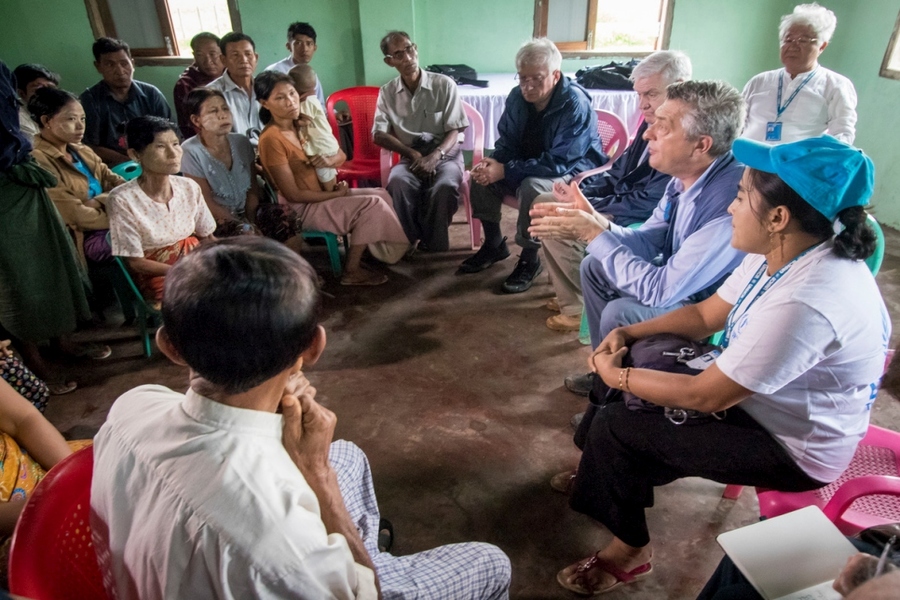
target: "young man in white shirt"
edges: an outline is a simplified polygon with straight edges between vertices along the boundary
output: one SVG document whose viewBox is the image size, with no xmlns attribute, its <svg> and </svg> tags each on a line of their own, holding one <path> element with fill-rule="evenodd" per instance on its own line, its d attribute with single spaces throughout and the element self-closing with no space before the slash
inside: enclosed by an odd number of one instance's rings
<svg viewBox="0 0 900 600">
<path fill-rule="evenodd" d="M 241 237 L 205 245 L 179 261 L 167 275 L 162 327 L 156 335 L 161 350 L 171 359 L 190 368 L 190 388 L 186 395 L 155 385 L 143 385 L 119 397 L 95 440 L 91 498 L 94 538 L 103 571 L 110 575 L 118 598 L 375 598 L 382 593 L 389 598 L 507 599 L 510 571 L 508 558 L 495 546 L 478 543 L 455 544 L 400 558 L 378 550 L 379 514 L 366 455 L 350 442 L 331 442 L 337 417 L 319 404 L 302 369 L 316 362 L 325 347 L 325 331 L 315 320 L 319 298 L 314 270 L 285 246 L 264 238 Z"/>
<path fill-rule="evenodd" d="M 307 22 L 294 22 L 288 27 L 286 48 L 291 53 L 287 57 L 267 67 L 266 70 L 272 70 L 287 74 L 294 67 L 300 65 L 308 65 L 317 50 L 317 35 L 315 29 Z M 315 94 L 323 108 L 326 102 L 321 83 L 316 75 Z"/>
</svg>

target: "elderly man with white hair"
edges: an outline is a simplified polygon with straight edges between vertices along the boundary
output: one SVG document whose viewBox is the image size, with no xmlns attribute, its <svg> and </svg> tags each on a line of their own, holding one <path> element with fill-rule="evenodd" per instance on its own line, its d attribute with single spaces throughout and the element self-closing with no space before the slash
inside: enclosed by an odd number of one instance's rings
<svg viewBox="0 0 900 600">
<path fill-rule="evenodd" d="M 561 54 L 552 41 L 540 37 L 524 43 L 515 57 L 519 85 L 510 92 L 498 125 L 499 137 L 492 155 L 473 167 L 471 197 L 473 216 L 482 222 L 485 240 L 479 252 L 465 260 L 459 268 L 460 273 L 479 272 L 508 257 L 509 252 L 500 228 L 501 207 L 504 196 L 515 195 L 519 203 L 516 242 L 523 248 L 518 263 L 501 287 L 504 293 L 519 293 L 529 289 L 542 268 L 538 253 L 541 244 L 528 233 L 531 205 L 539 194 L 551 191 L 554 182 L 566 182 L 579 173 L 599 166 L 607 161 L 597 131 L 597 121 L 588 92 L 561 74 Z"/>
<path fill-rule="evenodd" d="M 677 51 L 659 51 L 648 56 L 635 67 L 631 77 L 634 89 L 638 94 L 644 119 L 631 144 L 599 181 L 583 188 L 583 192 L 594 209 L 602 213 L 610 220 L 623 227 L 646 221 L 662 197 L 671 178 L 669 174 L 658 171 L 649 163 L 648 142 L 644 138 L 645 130 L 656 121 L 655 110 L 666 100 L 666 88 L 670 84 L 691 79 L 692 69 L 690 60 L 684 53 Z M 579 331 L 583 307 L 580 273 L 580 263 L 585 255 L 586 243 L 576 239 L 549 238 L 542 241 L 544 258 L 556 296 L 546 304 L 547 309 L 560 313 L 547 318 L 546 326 L 555 331 Z M 538 196 L 536 203 L 555 201 L 551 194 Z"/>
<path fill-rule="evenodd" d="M 742 137 L 775 144 L 795 141 L 827 133 L 847 143 L 854 143 L 855 133 L 857 96 L 854 86 L 848 78 L 819 65 L 818 58 L 828 45 L 838 22 L 833 12 L 817 4 L 813 3 L 796 6 L 791 14 L 782 17 L 779 28 L 780 42 L 780 58 L 784 68 L 762 73 L 752 78 L 744 88 L 743 95 L 747 104 L 747 118 Z"/>
</svg>

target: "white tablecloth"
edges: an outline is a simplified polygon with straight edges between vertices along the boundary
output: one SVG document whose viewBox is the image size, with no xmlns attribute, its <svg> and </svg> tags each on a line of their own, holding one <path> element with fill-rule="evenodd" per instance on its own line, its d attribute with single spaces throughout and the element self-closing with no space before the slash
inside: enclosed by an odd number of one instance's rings
<svg viewBox="0 0 900 600">
<path fill-rule="evenodd" d="M 488 88 L 480 88 L 469 85 L 459 86 L 460 98 L 470 104 L 481 114 L 485 121 L 485 148 L 493 149 L 498 136 L 497 128 L 508 94 L 517 84 L 514 74 L 479 74 L 479 79 L 489 81 Z M 623 91 L 587 89 L 592 99 L 592 107 L 615 113 L 623 120 L 630 134 L 634 133 L 637 129 L 641 116 L 637 94 L 632 91 Z M 471 150 L 471 136 L 465 136 L 469 138 L 462 144 L 464 149 Z"/>
</svg>

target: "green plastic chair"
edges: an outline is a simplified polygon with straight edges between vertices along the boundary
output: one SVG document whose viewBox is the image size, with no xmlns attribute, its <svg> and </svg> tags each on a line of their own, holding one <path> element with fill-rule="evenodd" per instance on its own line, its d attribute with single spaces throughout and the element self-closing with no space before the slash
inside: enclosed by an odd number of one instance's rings
<svg viewBox="0 0 900 600">
<path fill-rule="evenodd" d="M 115 166 L 111 170 L 112 172 L 122 177 L 127 181 L 134 179 L 140 176 L 142 172 L 142 168 L 141 165 L 134 161 L 128 161 Z"/>
<path fill-rule="evenodd" d="M 161 320 L 161 312 L 149 305 L 134 282 L 124 262 L 121 257 L 114 256 L 114 260 L 120 269 L 124 279 L 131 292 L 130 302 L 137 314 L 137 320 L 143 344 L 144 353 L 147 358 L 152 357 L 152 346 L 150 338 L 150 329 L 147 321 L 151 319 L 158 324 Z"/>
<path fill-rule="evenodd" d="M 876 248 L 872 255 L 868 258 L 865 261 L 873 276 L 877 275 L 884 260 L 885 248 L 885 239 L 883 231 L 880 225 L 870 213 L 867 217 L 867 222 L 872 228 L 876 235 Z"/>
<path fill-rule="evenodd" d="M 583 310 L 579 334 L 579 342 L 583 345 L 590 345 L 591 341 L 587 318 L 585 309 Z M 630 229 L 639 229 L 643 222 L 636 222 L 638 223 L 633 223 L 626 228 Z"/>
<path fill-rule="evenodd" d="M 329 256 L 329 258 L 332 272 L 337 279 L 342 275 L 342 264 L 338 240 L 338 236 L 334 233 L 314 230 L 301 231 L 302 238 L 307 239 L 324 239 Z M 349 244 L 348 235 L 343 237 L 345 252 L 349 252 Z"/>
</svg>

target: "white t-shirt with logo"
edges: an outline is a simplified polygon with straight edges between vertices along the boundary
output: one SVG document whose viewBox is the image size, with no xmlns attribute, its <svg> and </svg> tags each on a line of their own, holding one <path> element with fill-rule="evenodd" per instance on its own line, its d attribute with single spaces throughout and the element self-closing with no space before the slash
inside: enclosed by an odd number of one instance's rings
<svg viewBox="0 0 900 600">
<path fill-rule="evenodd" d="M 866 434 L 871 408 L 882 372 L 892 324 L 873 276 L 863 262 L 839 258 L 827 242 L 798 259 L 782 277 L 750 305 L 770 277 L 765 271 L 737 308 L 736 323 L 728 345 L 715 364 L 729 378 L 755 393 L 738 405 L 772 434 L 810 477 L 826 483 L 837 479 L 850 463 L 859 440 Z M 719 297 L 734 306 L 762 263 L 764 256 L 750 254 L 718 290 Z"/>
</svg>

